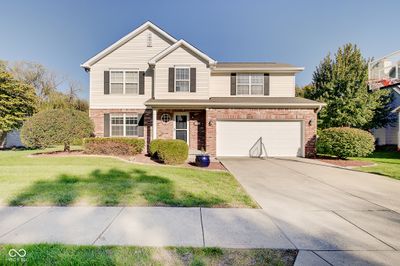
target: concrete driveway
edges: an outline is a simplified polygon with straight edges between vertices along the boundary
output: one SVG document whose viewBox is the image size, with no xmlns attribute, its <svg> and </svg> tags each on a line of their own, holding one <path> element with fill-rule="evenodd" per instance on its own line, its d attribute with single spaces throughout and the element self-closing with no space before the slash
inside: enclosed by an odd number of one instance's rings
<svg viewBox="0 0 400 266">
<path fill-rule="evenodd" d="M 241 158 L 222 158 L 222 162 L 235 176 L 247 191 L 259 204 L 292 243 L 300 251 L 296 265 L 303 265 L 367 265 L 400 265 L 400 187 L 400 181 L 381 176 L 354 171 L 335 167 L 312 160 L 297 158 L 280 159 L 276 158 L 261 159 Z"/>
</svg>

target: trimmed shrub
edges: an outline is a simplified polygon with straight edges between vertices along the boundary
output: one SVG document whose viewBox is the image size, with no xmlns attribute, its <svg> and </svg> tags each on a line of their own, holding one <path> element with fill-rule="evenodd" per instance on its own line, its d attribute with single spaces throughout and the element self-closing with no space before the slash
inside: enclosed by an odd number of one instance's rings
<svg viewBox="0 0 400 266">
<path fill-rule="evenodd" d="M 138 154 L 142 152 L 144 148 L 145 143 L 144 139 L 136 138 L 113 137 L 109 138 L 98 137 L 96 138 L 88 138 L 84 139 L 84 145 L 85 153 L 92 154 L 96 154 L 119 155 L 126 155 L 130 156 Z"/>
<path fill-rule="evenodd" d="M 93 124 L 87 113 L 79 111 L 67 109 L 51 109 L 37 113 L 25 121 L 21 130 L 21 139 L 24 145 L 31 148 L 45 148 L 54 145 L 64 145 L 64 151 L 69 151 L 71 143 L 77 139 L 89 137 L 93 131 Z"/>
<path fill-rule="evenodd" d="M 357 157 L 364 157 L 370 155 L 374 150 L 374 138 L 372 134 L 364 130 L 346 127 L 341 127 L 339 128 L 330 128 L 322 130 L 319 134 L 317 141 L 317 152 L 323 154 L 333 155 L 340 158 Z"/>
<path fill-rule="evenodd" d="M 150 152 L 153 157 L 156 156 L 166 164 L 181 164 L 187 161 L 189 148 L 186 142 L 182 140 L 178 140 L 172 139 L 166 140 L 159 139 L 153 140 L 150 144 Z"/>
<path fill-rule="evenodd" d="M 151 157 L 157 159 L 159 159 L 158 151 L 160 146 L 163 142 L 165 140 L 160 139 L 156 139 L 152 141 L 151 140 L 149 147 L 149 152 Z"/>
</svg>

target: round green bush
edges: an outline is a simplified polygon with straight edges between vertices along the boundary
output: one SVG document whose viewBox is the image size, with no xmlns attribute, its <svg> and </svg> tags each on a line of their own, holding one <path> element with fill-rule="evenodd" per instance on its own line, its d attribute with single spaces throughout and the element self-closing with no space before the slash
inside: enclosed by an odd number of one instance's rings
<svg viewBox="0 0 400 266">
<path fill-rule="evenodd" d="M 25 146 L 33 148 L 45 148 L 52 145 L 64 145 L 64 150 L 69 152 L 70 146 L 75 140 L 89 137 L 93 131 L 93 124 L 87 113 L 79 111 L 67 109 L 51 109 L 37 113 L 25 121 L 21 130 L 21 140 Z"/>
<path fill-rule="evenodd" d="M 324 154 L 336 156 L 340 158 L 357 157 L 364 157 L 370 155 L 374 150 L 374 138 L 372 134 L 364 130 L 346 127 L 339 127 L 335 128 L 328 128 L 321 131 L 318 136 L 317 143 L 317 153 Z"/>
<path fill-rule="evenodd" d="M 189 148 L 186 142 L 182 140 L 170 139 L 166 140 L 162 139 L 155 139 L 150 144 L 150 152 L 154 158 L 155 155 L 166 164 L 181 164 L 187 161 Z"/>
</svg>

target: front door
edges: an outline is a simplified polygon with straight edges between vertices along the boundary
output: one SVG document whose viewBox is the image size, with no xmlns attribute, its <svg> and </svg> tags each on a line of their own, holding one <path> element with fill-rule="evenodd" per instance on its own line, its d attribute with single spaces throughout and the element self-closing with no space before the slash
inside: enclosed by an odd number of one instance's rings
<svg viewBox="0 0 400 266">
<path fill-rule="evenodd" d="M 189 138 L 188 140 L 189 133 L 188 135 L 189 131 L 188 119 L 189 117 L 187 113 L 176 113 L 175 116 L 175 139 L 179 139 L 183 140 L 188 143 L 189 143 Z"/>
</svg>

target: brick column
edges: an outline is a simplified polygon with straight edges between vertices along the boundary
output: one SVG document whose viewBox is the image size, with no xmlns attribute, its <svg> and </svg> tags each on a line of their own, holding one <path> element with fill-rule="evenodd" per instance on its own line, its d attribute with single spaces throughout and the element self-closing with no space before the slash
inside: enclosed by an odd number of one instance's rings
<svg viewBox="0 0 400 266">
<path fill-rule="evenodd" d="M 206 152 L 212 156 L 216 156 L 216 115 L 215 110 L 211 109 L 206 109 L 205 129 L 205 133 L 206 137 L 205 136 L 206 148 Z"/>
</svg>

